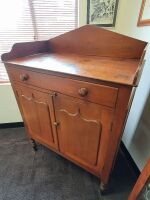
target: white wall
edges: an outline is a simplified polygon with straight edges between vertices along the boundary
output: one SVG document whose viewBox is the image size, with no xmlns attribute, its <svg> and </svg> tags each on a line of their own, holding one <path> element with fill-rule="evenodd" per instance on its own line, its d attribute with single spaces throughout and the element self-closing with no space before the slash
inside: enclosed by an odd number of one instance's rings
<svg viewBox="0 0 150 200">
<path fill-rule="evenodd" d="M 113 31 L 139 39 L 150 42 L 150 26 L 138 27 L 137 26 L 137 22 L 141 5 L 142 1 L 143 0 L 120 0 L 119 2 L 117 15 L 116 24 L 114 28 L 107 28 L 110 29 Z M 87 20 L 87 0 L 79 0 L 79 26 L 82 26 L 86 24 Z"/>
<path fill-rule="evenodd" d="M 146 41 L 150 41 L 150 26 L 138 27 L 137 26 L 137 22 L 139 14 L 139 13 L 141 6 L 142 0 L 124 0 L 120 0 L 119 6 L 118 9 L 118 13 L 115 30 L 117 32 L 122 33 L 129 36 L 134 37 L 138 39 L 144 40 Z"/>
<path fill-rule="evenodd" d="M 125 133 L 123 138 L 124 142 L 130 151 L 130 152 L 132 156 L 136 162 L 140 170 L 141 169 L 142 169 L 147 159 L 149 158 L 150 154 L 150 95 L 149 95 L 144 109 L 141 117 L 137 124 L 133 127 L 129 121 L 132 122 L 132 114 L 130 114 L 130 119 L 128 119 L 128 123 L 126 127 Z M 132 127 L 135 128 L 136 128 L 134 132 L 133 133 Z M 130 125 L 131 127 L 131 132 L 130 129 Z"/>
<path fill-rule="evenodd" d="M 150 90 L 150 51 L 149 49 L 145 58 L 147 59 L 145 65 L 141 79 L 135 95 L 131 110 L 128 118 L 123 137 L 123 140 L 128 150 L 133 158 L 140 169 L 142 169 L 147 159 L 150 155 L 150 146 L 149 148 L 150 140 L 150 134 L 148 134 L 150 127 L 150 120 L 148 116 L 150 116 L 150 109 L 148 112 L 146 108 L 150 108 L 150 99 L 148 102 L 147 100 Z M 115 28 L 111 28 L 111 30 L 116 32 L 150 42 L 150 26 L 144 27 L 137 27 L 137 22 L 142 1 L 143 0 L 120 0 L 119 3 L 116 24 Z M 86 24 L 87 8 L 86 0 L 80 0 L 80 4 L 79 15 L 80 13 L 79 24 L 81 26 Z M 145 105 L 146 109 L 143 111 Z"/>
<path fill-rule="evenodd" d="M 10 84 L 1 84 L 0 87 L 0 124 L 3 123 L 19 122 L 22 121 L 22 120 L 17 104 Z"/>
</svg>

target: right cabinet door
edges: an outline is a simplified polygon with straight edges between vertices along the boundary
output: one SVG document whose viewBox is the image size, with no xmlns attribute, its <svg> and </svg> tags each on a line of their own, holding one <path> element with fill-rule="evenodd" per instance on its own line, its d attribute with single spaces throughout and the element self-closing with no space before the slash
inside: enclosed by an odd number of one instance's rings
<svg viewBox="0 0 150 200">
<path fill-rule="evenodd" d="M 54 100 L 56 119 L 59 124 L 57 128 L 60 151 L 63 154 L 80 165 L 92 170 L 96 173 L 98 173 L 102 164 L 104 160 L 106 148 L 109 139 L 112 121 L 113 119 L 113 109 L 105 107 L 89 102 L 64 95 L 58 94 Z"/>
</svg>

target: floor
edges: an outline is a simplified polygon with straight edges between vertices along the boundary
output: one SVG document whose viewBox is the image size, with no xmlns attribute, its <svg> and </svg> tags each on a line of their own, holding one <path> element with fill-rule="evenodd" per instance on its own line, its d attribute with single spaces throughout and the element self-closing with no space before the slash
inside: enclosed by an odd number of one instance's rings
<svg viewBox="0 0 150 200">
<path fill-rule="evenodd" d="M 119 153 L 115 167 L 111 176 L 110 183 L 110 194 L 101 197 L 99 190 L 99 180 L 94 176 L 88 173 L 79 167 L 70 162 L 53 152 L 49 150 L 41 145 L 38 145 L 38 151 L 35 153 L 32 148 L 30 142 L 27 138 L 25 134 L 24 128 L 14 128 L 10 129 L 1 129 L 0 132 L 0 200 L 126 200 L 134 184 L 136 179 L 133 173 L 129 167 L 122 153 Z"/>
</svg>

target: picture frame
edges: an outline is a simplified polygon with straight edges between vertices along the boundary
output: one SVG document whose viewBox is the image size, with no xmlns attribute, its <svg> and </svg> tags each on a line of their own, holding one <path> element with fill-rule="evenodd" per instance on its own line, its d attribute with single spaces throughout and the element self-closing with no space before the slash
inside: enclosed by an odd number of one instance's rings
<svg viewBox="0 0 150 200">
<path fill-rule="evenodd" d="M 150 26 L 150 0 L 142 0 L 142 2 L 139 15 L 138 19 L 137 26 Z"/>
<path fill-rule="evenodd" d="M 128 198 L 128 200 L 149 200 L 150 198 L 150 157 L 149 159 L 141 173 L 133 189 Z"/>
<path fill-rule="evenodd" d="M 115 26 L 117 13 L 119 0 L 87 0 L 87 24 L 91 24 L 103 27 L 113 27 Z"/>
</svg>

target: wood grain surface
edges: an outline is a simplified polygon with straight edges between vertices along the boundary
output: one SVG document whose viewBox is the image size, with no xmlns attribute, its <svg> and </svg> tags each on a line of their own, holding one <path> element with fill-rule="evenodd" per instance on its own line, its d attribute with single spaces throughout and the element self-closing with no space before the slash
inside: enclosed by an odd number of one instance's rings
<svg viewBox="0 0 150 200">
<path fill-rule="evenodd" d="M 69 32 L 49 40 L 49 46 L 52 52 L 59 52 L 59 53 L 63 52 L 80 54 L 85 55 L 105 56 L 107 57 L 128 58 L 134 58 L 132 59 L 140 58 L 145 47 L 147 43 L 118 33 L 101 28 L 98 27 L 94 25 L 86 25 L 82 27 Z"/>
<path fill-rule="evenodd" d="M 134 84 L 134 80 L 140 60 L 138 59 L 134 59 L 112 58 L 104 57 L 92 56 L 88 56 L 73 54 L 65 53 L 67 54 L 61 53 L 62 54 L 54 53 L 44 53 L 42 54 L 38 54 L 31 56 L 21 58 L 17 58 L 13 60 L 6 62 L 16 65 L 25 66 L 31 68 L 43 69 L 49 71 L 61 73 L 74 75 L 77 76 L 84 77 L 110 82 L 123 84 L 128 85 L 132 85 Z"/>
<path fill-rule="evenodd" d="M 63 77 L 56 76 L 52 75 L 37 73 L 38 72 L 28 70 L 15 68 L 11 67 L 7 67 L 7 70 L 11 79 L 22 83 L 27 86 L 30 85 L 45 89 L 63 93 L 67 95 L 72 96 L 99 104 L 105 105 L 111 107 L 115 107 L 118 93 L 118 89 L 117 87 L 107 86 L 100 84 L 96 84 L 88 82 L 80 81 Z M 88 91 L 85 95 L 81 95 L 79 91 L 84 88 Z M 25 80 L 22 80 L 22 76 L 25 76 L 29 77 Z"/>
</svg>

